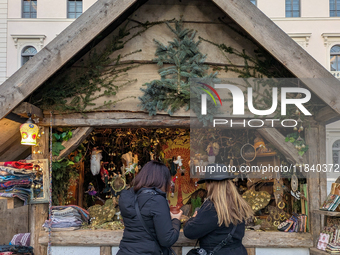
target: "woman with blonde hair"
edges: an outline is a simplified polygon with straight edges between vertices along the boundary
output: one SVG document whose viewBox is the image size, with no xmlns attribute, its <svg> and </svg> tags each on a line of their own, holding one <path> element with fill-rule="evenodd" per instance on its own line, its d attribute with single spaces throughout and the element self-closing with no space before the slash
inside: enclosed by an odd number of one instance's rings
<svg viewBox="0 0 340 255">
<path fill-rule="evenodd" d="M 245 221 L 254 215 L 251 208 L 238 192 L 236 187 L 232 180 L 236 176 L 229 172 L 219 173 L 213 173 L 207 173 L 208 177 L 197 182 L 200 183 L 206 183 L 207 192 L 207 199 L 202 205 L 200 209 L 194 214 L 192 218 L 188 220 L 184 227 L 184 235 L 190 239 L 198 239 L 201 248 L 191 250 L 188 254 L 211 254 L 218 255 L 222 254 L 235 255 L 246 255 L 247 251 L 242 244 L 242 240 L 245 232 Z"/>
</svg>

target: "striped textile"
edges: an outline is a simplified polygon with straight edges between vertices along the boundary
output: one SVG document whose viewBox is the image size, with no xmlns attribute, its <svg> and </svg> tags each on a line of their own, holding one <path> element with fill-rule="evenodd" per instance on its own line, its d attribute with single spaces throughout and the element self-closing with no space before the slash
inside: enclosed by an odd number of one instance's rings
<svg viewBox="0 0 340 255">
<path fill-rule="evenodd" d="M 11 241 L 11 245 L 29 246 L 30 246 L 30 233 L 22 233 L 14 235 Z"/>
</svg>

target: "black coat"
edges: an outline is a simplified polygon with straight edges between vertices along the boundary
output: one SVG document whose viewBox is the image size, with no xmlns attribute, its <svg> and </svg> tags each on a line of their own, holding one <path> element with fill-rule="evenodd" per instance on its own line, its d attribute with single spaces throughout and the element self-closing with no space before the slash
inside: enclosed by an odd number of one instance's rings
<svg viewBox="0 0 340 255">
<path fill-rule="evenodd" d="M 231 224 L 227 227 L 223 224 L 222 226 L 218 226 L 218 218 L 216 210 L 212 201 L 208 200 L 203 203 L 203 204 L 197 213 L 196 217 L 193 217 L 188 220 L 184 227 L 184 234 L 187 238 L 192 239 L 199 239 L 200 247 L 205 249 L 206 251 L 210 252 L 227 237 L 228 233 L 232 232 L 233 224 Z M 238 224 L 235 232 L 233 235 L 232 244 L 225 246 L 218 252 L 213 255 L 226 255 L 224 254 L 233 255 L 246 255 L 247 253 L 246 249 L 242 244 L 242 239 L 244 235 L 245 229 L 245 222 Z"/>
<path fill-rule="evenodd" d="M 157 239 L 162 248 L 163 254 L 168 255 L 168 248 L 172 246 L 177 240 L 179 236 L 180 225 L 180 221 L 176 219 L 171 220 L 169 206 L 166 197 L 166 193 L 156 188 L 150 189 L 146 188 L 142 188 L 138 194 L 138 201 L 141 214 L 146 224 L 150 231 Z M 157 244 L 145 230 L 136 213 L 134 199 L 135 194 L 132 188 L 131 189 L 122 191 L 119 200 L 119 206 L 125 227 L 122 240 L 121 241 L 117 255 L 156 254 L 160 254 L 160 250 L 157 248 Z M 144 193 L 146 189 L 149 193 Z"/>
</svg>

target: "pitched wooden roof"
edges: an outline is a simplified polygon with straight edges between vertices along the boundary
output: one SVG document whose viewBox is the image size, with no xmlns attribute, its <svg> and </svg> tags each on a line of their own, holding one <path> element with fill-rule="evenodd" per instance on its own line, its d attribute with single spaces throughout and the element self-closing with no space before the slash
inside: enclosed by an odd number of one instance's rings
<svg viewBox="0 0 340 255">
<path fill-rule="evenodd" d="M 146 1 L 142 0 L 99 0 L 37 54 L 29 62 L 21 68 L 0 86 L 0 120 L 8 114 L 21 102 L 75 56 L 84 54 L 87 50 L 87 46 L 99 41 L 98 36 L 112 31 L 116 28 L 135 10 Z M 290 37 L 248 0 L 212 0 L 219 8 L 231 18 L 298 78 L 302 79 L 307 87 L 321 98 L 329 106 L 323 110 L 319 117 L 321 122 L 340 117 L 340 99 L 336 97 L 340 92 L 340 82 L 328 71 L 295 42 Z M 319 79 L 309 79 L 311 78 L 322 78 L 322 84 Z"/>
</svg>

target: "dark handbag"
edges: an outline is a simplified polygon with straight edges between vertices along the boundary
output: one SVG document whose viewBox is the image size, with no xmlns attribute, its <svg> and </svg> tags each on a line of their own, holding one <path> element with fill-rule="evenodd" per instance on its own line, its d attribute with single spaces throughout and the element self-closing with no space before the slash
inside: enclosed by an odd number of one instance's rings
<svg viewBox="0 0 340 255">
<path fill-rule="evenodd" d="M 236 230 L 237 226 L 238 225 L 234 225 L 233 229 L 232 230 L 225 239 L 221 241 L 221 243 L 216 246 L 213 250 L 212 252 L 207 252 L 205 249 L 201 248 L 194 248 L 190 250 L 187 254 L 188 255 L 212 255 L 219 251 L 223 246 L 230 244 L 233 236 Z M 196 246 L 198 241 L 197 241 L 195 246 Z"/>
<path fill-rule="evenodd" d="M 151 233 L 149 229 L 146 225 L 144 220 L 143 219 L 141 215 L 137 198 L 137 194 L 135 194 L 135 208 L 137 216 L 142 224 L 142 225 L 145 230 L 153 239 L 157 245 L 159 250 L 160 250 L 160 254 L 163 255 L 163 252 L 161 247 L 156 237 Z M 176 255 L 172 248 L 168 248 L 170 253 L 171 254 Z"/>
</svg>

